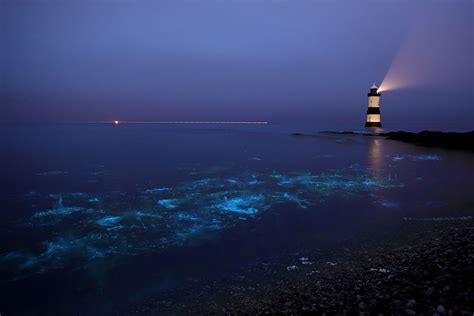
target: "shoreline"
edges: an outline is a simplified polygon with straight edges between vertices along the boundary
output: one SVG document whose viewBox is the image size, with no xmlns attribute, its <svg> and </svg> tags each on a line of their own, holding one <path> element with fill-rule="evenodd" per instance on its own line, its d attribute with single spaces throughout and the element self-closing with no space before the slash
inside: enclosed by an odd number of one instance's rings
<svg viewBox="0 0 474 316">
<path fill-rule="evenodd" d="M 231 312 L 256 314 L 279 313 L 300 314 L 306 312 L 320 313 L 327 312 L 331 314 L 362 313 L 372 314 L 379 313 L 416 315 L 414 314 L 442 315 L 446 314 L 471 315 L 474 308 L 473 282 L 474 278 L 474 228 L 472 219 L 465 220 L 450 221 L 425 225 L 408 224 L 413 230 L 408 237 L 401 234 L 396 239 L 381 241 L 372 245 L 362 245 L 343 254 L 334 266 L 323 263 L 319 273 L 313 279 L 308 273 L 306 279 L 258 302 L 250 308 L 243 309 L 236 307 Z"/>
<path fill-rule="evenodd" d="M 389 234 L 379 238 L 369 235 L 343 242 L 332 253 L 321 255 L 318 249 L 302 251 L 298 249 L 275 262 L 264 263 L 245 269 L 246 272 L 212 281 L 208 285 L 201 284 L 190 290 L 177 301 L 169 300 L 152 300 L 134 307 L 132 313 L 138 315 L 171 314 L 293 314 L 312 313 L 347 314 L 360 313 L 367 314 L 382 313 L 386 314 L 471 315 L 474 310 L 474 219 L 470 216 L 455 218 L 404 219 L 405 225 L 396 235 Z"/>
<path fill-rule="evenodd" d="M 474 131 L 466 132 L 452 132 L 430 131 L 426 130 L 417 133 L 415 132 L 409 132 L 401 131 L 381 133 L 373 132 L 335 131 L 321 131 L 320 134 L 354 135 L 360 136 L 379 137 L 384 137 L 387 139 L 401 141 L 414 144 L 419 146 L 444 148 L 451 149 L 457 149 L 474 152 Z M 314 134 L 292 133 L 291 136 L 296 137 L 318 137 Z"/>
</svg>

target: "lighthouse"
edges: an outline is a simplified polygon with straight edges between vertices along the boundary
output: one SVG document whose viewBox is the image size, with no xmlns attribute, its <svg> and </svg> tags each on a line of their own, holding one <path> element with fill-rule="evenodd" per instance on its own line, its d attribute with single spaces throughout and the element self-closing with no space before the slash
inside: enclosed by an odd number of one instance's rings
<svg viewBox="0 0 474 316">
<path fill-rule="evenodd" d="M 380 106 L 380 99 L 381 93 L 377 92 L 378 88 L 375 83 L 371 86 L 369 94 L 368 95 L 368 103 L 367 118 L 366 122 L 365 127 L 381 127 Z"/>
</svg>

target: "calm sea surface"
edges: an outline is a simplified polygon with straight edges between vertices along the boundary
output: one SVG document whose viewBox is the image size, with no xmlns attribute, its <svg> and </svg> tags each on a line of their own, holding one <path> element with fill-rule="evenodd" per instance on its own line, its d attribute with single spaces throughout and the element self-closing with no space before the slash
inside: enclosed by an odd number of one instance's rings
<svg viewBox="0 0 474 316">
<path fill-rule="evenodd" d="M 52 125 L 48 126 L 0 126 L 1 179 L 0 203 L 0 314 L 106 314 L 138 304 L 150 297 L 158 298 L 171 290 L 185 289 L 192 280 L 208 282 L 231 274 L 250 264 L 278 257 L 282 253 L 309 248 L 329 249 L 338 242 L 366 231 L 394 231 L 407 220 L 435 220 L 474 215 L 474 154 L 459 151 L 421 147 L 380 138 L 356 135 L 318 134 L 318 128 L 296 126 L 160 125 Z M 292 132 L 314 133 L 315 137 L 293 137 Z"/>
</svg>

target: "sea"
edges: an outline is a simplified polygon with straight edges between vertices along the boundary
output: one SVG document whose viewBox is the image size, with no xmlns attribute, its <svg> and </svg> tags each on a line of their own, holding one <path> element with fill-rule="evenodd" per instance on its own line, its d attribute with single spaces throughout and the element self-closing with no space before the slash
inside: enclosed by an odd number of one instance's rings
<svg viewBox="0 0 474 316">
<path fill-rule="evenodd" d="M 322 261 L 326 252 L 367 232 L 393 234 L 409 221 L 438 221 L 467 218 L 474 216 L 474 155 L 468 152 L 421 146 L 365 135 L 371 131 L 362 129 L 290 125 L 172 124 L 27 124 L 0 126 L 0 204 L 0 315 L 88 315 L 127 314 L 150 301 L 169 300 L 169 310 L 185 296 L 192 302 L 190 287 L 205 286 L 211 293 L 216 280 L 226 280 L 263 262 L 276 262 L 289 253 L 301 253 L 308 249 L 319 249 Z M 323 130 L 358 132 L 354 134 L 324 133 Z M 293 268 L 282 266 L 281 275 L 291 274 Z"/>
</svg>

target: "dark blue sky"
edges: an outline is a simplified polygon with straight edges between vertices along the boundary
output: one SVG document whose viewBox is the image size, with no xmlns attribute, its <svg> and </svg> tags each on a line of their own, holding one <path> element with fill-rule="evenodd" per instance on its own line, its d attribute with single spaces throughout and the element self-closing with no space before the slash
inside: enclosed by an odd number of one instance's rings
<svg viewBox="0 0 474 316">
<path fill-rule="evenodd" d="M 381 102 L 383 119 L 386 126 L 424 124 L 436 127 L 455 126 L 474 129 L 473 78 L 473 1 L 437 1 L 433 0 L 403 1 L 261 1 L 253 0 L 185 1 L 65 0 L 47 1 L 1 0 L 1 61 L 0 121 L 65 121 L 130 120 L 266 120 L 277 123 L 308 123 L 324 125 L 362 124 L 365 119 L 367 91 L 373 81 L 380 83 L 392 65 L 400 80 L 407 81 L 403 88 L 384 92 Z"/>
</svg>

